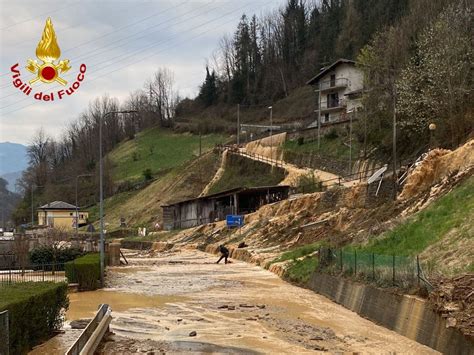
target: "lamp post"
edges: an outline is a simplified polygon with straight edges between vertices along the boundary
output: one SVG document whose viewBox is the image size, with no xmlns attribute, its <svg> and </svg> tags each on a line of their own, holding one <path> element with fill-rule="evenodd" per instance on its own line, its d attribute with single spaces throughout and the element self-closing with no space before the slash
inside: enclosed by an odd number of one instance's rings
<svg viewBox="0 0 474 355">
<path fill-rule="evenodd" d="M 273 159 L 273 146 L 272 142 L 273 128 L 272 109 L 272 106 L 269 106 L 268 108 L 270 111 L 270 149 L 271 151 L 270 158 Z"/>
<path fill-rule="evenodd" d="M 430 140 L 429 145 L 431 150 L 432 149 L 434 148 L 433 143 L 433 139 L 434 131 L 435 131 L 437 127 L 435 123 L 430 123 L 428 127 L 430 132 Z"/>
<path fill-rule="evenodd" d="M 79 216 L 78 197 L 78 182 L 79 178 L 84 177 L 90 177 L 93 175 L 91 174 L 82 174 L 76 176 L 75 193 L 75 197 L 76 215 L 75 228 L 75 232 L 76 238 L 78 235 L 78 226 Z"/>
<path fill-rule="evenodd" d="M 100 234 L 100 244 L 99 248 L 100 254 L 100 277 L 101 287 L 105 286 L 104 285 L 105 257 L 105 248 L 104 231 L 103 208 L 103 161 L 102 134 L 102 130 L 103 122 L 108 115 L 117 114 L 123 114 L 136 113 L 136 110 L 127 110 L 123 111 L 110 111 L 105 113 L 104 115 L 100 116 L 99 127 L 99 180 L 100 190 L 99 195 L 100 203 L 99 201 Z"/>
</svg>

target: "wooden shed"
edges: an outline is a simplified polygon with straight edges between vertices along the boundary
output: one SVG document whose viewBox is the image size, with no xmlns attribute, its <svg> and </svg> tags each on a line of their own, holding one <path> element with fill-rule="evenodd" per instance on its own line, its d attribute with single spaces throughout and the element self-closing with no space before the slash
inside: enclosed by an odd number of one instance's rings
<svg viewBox="0 0 474 355">
<path fill-rule="evenodd" d="M 236 214 L 240 215 L 250 213 L 255 211 L 263 205 L 283 200 L 288 198 L 290 187 L 277 185 L 278 186 L 269 186 L 246 188 L 236 188 L 206 196 L 199 197 L 167 205 L 163 205 L 163 225 L 166 230 L 189 228 L 203 224 L 223 220 L 230 214 Z"/>
</svg>

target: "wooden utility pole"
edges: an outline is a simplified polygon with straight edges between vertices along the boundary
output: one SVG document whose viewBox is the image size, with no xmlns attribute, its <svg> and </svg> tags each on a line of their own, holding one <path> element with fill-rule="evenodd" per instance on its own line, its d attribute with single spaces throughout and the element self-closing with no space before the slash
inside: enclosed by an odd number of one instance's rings
<svg viewBox="0 0 474 355">
<path fill-rule="evenodd" d="M 240 143 L 240 104 L 237 104 L 237 145 L 241 144 Z"/>
<path fill-rule="evenodd" d="M 396 150 L 397 149 L 396 144 L 397 137 L 396 132 L 397 127 L 396 106 L 396 90 L 395 85 L 396 84 L 392 83 L 393 107 L 393 124 L 392 149 L 393 171 L 393 181 L 394 187 L 393 185 L 394 191 L 393 195 L 395 201 L 397 197 L 397 186 L 398 188 L 397 179 L 397 175 L 396 170 L 397 172 Z"/>
<path fill-rule="evenodd" d="M 318 154 L 320 150 L 320 138 L 321 120 L 321 85 L 319 81 L 318 84 L 318 131 L 317 135 L 318 135 L 317 145 L 318 149 Z"/>
</svg>

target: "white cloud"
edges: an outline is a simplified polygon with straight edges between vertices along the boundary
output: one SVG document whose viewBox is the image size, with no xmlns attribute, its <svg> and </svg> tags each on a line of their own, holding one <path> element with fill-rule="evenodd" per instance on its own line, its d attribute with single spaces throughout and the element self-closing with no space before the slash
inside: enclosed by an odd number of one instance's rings
<svg viewBox="0 0 474 355">
<path fill-rule="evenodd" d="M 204 62 L 216 47 L 221 36 L 234 30 L 243 12 L 257 15 L 280 6 L 285 0 L 263 1 L 202 0 L 180 1 L 165 0 L 143 1 L 78 1 L 73 3 L 60 1 L 1 1 L 0 6 L 0 65 L 0 141 L 27 143 L 41 126 L 51 135 L 58 137 L 67 124 L 78 117 L 81 112 L 87 108 L 89 101 L 106 93 L 121 100 L 125 99 L 130 92 L 140 89 L 159 67 L 167 67 L 174 72 L 176 84 L 181 96 L 194 96 L 204 77 Z M 70 59 L 73 67 L 63 78 L 71 84 L 78 72 L 80 62 L 85 62 L 88 67 L 85 80 L 76 93 L 64 100 L 52 102 L 39 102 L 23 94 L 11 84 L 10 66 L 18 62 L 24 67 L 28 58 L 35 58 L 35 50 L 48 15 L 52 18 L 62 53 L 62 58 Z M 35 89 L 47 92 L 56 88 L 39 83 Z M 22 67 L 22 80 L 28 80 L 33 76 Z"/>
</svg>

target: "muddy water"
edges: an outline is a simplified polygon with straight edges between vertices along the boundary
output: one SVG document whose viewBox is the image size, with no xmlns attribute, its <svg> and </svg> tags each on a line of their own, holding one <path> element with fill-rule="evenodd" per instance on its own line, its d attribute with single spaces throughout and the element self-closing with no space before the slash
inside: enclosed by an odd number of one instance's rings
<svg viewBox="0 0 474 355">
<path fill-rule="evenodd" d="M 91 317 L 101 302 L 111 304 L 113 318 L 111 329 L 114 333 L 101 348 L 103 354 L 144 352 L 189 353 L 279 353 L 297 354 L 311 353 L 315 351 L 379 353 L 397 352 L 426 354 L 435 352 L 430 349 L 373 323 L 313 292 L 290 285 L 272 273 L 252 265 L 236 261 L 227 265 L 216 265 L 214 256 L 196 251 L 183 251 L 179 253 L 159 254 L 157 258 L 128 254 L 129 267 L 108 269 L 107 286 L 105 290 L 70 295 L 71 304 L 67 316 L 68 320 Z M 51 347 L 40 353 L 59 353 Z M 198 333 L 193 338 L 189 335 L 194 331 Z"/>
</svg>

